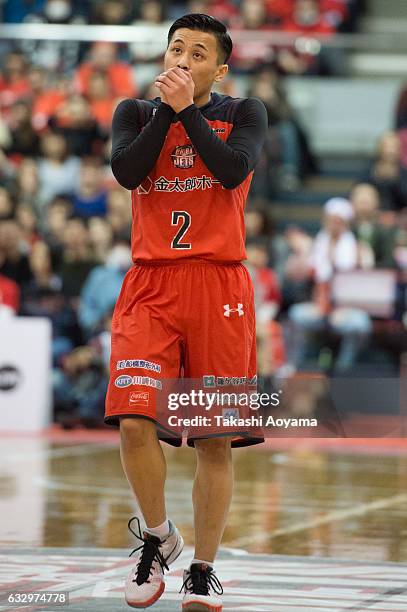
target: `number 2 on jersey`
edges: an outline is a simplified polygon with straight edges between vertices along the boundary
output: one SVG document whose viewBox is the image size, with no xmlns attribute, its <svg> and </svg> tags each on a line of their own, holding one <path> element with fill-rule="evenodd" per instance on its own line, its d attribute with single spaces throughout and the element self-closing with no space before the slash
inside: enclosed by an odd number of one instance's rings
<svg viewBox="0 0 407 612">
<path fill-rule="evenodd" d="M 182 225 L 174 237 L 171 243 L 171 248 L 176 249 L 191 249 L 192 247 L 191 243 L 181 242 L 182 239 L 185 235 L 189 228 L 191 224 L 191 216 L 188 212 L 184 211 L 172 211 L 171 225 L 175 226 L 179 225 L 180 220 Z"/>
</svg>

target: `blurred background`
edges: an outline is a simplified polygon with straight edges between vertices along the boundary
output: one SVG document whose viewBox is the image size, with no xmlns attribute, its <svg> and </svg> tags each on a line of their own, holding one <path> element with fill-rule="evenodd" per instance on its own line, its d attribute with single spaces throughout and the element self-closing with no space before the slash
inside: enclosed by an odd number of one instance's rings
<svg viewBox="0 0 407 612">
<path fill-rule="evenodd" d="M 257 96 L 267 106 L 269 125 L 264 151 L 255 171 L 246 213 L 248 268 L 255 284 L 259 383 L 266 390 L 277 377 L 297 377 L 304 373 L 325 377 L 398 378 L 407 352 L 407 38 L 407 4 L 401 0 L 180 0 L 171 2 L 152 0 L 0 0 L 0 339 L 0 391 L 15 389 L 25 374 L 18 369 L 28 349 L 16 341 L 18 320 L 46 319 L 49 327 L 30 341 L 30 362 L 51 337 L 52 357 L 51 419 L 65 428 L 102 427 L 108 372 L 111 314 L 125 274 L 131 264 L 130 247 L 131 210 L 130 193 L 118 185 L 109 169 L 111 118 L 118 101 L 128 97 L 155 98 L 154 78 L 161 70 L 169 23 L 187 12 L 207 12 L 228 24 L 234 43 L 229 73 L 219 92 L 234 96 Z M 27 342 L 31 327 L 22 334 Z M 316 399 L 311 396 L 306 414 Z"/>
</svg>

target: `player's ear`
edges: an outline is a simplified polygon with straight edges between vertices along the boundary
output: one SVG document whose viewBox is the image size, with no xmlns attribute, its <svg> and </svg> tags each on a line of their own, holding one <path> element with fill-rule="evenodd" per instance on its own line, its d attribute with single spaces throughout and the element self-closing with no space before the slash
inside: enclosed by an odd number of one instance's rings
<svg viewBox="0 0 407 612">
<path fill-rule="evenodd" d="M 221 81 L 225 77 L 228 72 L 228 66 L 227 64 L 223 64 L 219 66 L 218 67 L 215 75 L 215 79 L 213 79 L 217 82 Z"/>
</svg>

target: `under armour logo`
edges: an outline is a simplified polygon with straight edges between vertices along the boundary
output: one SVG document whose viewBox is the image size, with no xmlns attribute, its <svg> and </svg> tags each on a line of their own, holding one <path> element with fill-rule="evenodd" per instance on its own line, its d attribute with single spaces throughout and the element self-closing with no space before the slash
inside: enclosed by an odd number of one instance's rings
<svg viewBox="0 0 407 612">
<path fill-rule="evenodd" d="M 230 317 L 230 313 L 234 312 L 238 312 L 239 317 L 243 315 L 244 313 L 243 309 L 243 305 L 242 303 L 238 303 L 236 308 L 230 308 L 230 305 L 228 304 L 223 305 L 224 311 L 224 316 L 226 317 Z"/>
</svg>

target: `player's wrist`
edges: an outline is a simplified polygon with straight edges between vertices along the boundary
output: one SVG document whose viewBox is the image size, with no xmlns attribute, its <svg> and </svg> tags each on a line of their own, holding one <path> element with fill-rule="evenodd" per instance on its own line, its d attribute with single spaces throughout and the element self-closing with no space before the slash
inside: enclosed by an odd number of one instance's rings
<svg viewBox="0 0 407 612">
<path fill-rule="evenodd" d="M 192 101 L 186 102 L 179 105 L 174 105 L 173 108 L 176 114 L 180 114 L 180 113 L 194 104 L 193 99 Z"/>
<path fill-rule="evenodd" d="M 169 110 L 173 111 L 173 109 L 171 105 L 167 102 L 161 99 L 160 105 L 163 109 L 168 111 Z"/>
</svg>

